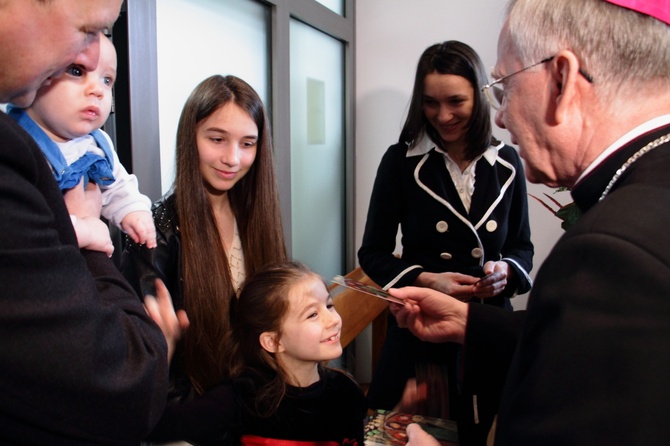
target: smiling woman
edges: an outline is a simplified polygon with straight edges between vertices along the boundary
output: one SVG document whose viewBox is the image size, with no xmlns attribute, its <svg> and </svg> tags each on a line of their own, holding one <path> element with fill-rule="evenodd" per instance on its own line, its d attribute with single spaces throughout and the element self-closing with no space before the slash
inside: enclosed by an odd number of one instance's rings
<svg viewBox="0 0 670 446">
<path fill-rule="evenodd" d="M 466 153 L 467 145 L 465 139 L 474 108 L 474 93 L 472 84 L 466 78 L 456 75 L 435 72 L 425 75 L 423 83 L 423 112 L 427 121 L 439 135 L 440 140 L 445 147 L 450 147 L 449 154 L 463 171 L 471 162 Z"/>
<path fill-rule="evenodd" d="M 358 254 L 361 267 L 370 278 L 385 289 L 413 285 L 437 289 L 460 299 L 511 309 L 509 298 L 530 288 L 533 247 L 530 238 L 524 170 L 517 151 L 492 137 L 490 107 L 481 90 L 487 79 L 481 60 L 472 48 L 462 42 L 448 41 L 429 46 L 419 58 L 408 114 L 397 144 L 389 147 L 380 164 L 372 193 L 362 244 Z M 368 392 L 370 409 L 393 409 L 400 400 L 408 380 L 415 377 L 424 363 L 435 363 L 446 371 L 448 395 L 431 394 L 428 406 L 443 407 L 441 402 L 446 401 L 450 415 L 458 420 L 461 445 L 483 445 L 494 415 L 498 397 L 458 387 L 457 352 L 453 345 L 440 345 L 425 343 L 397 325 L 395 318 L 390 316 L 384 346 Z M 396 237 L 399 227 L 402 234 L 402 254 L 395 256 Z M 424 413 L 423 415 L 445 417 L 446 413 Z"/>
</svg>

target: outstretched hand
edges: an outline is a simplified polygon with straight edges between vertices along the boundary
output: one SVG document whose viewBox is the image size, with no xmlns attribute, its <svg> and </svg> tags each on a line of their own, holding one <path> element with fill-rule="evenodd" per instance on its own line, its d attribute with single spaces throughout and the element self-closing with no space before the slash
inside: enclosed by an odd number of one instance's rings
<svg viewBox="0 0 670 446">
<path fill-rule="evenodd" d="M 185 311 L 181 310 L 175 312 L 169 292 L 163 282 L 159 278 L 156 281 L 156 297 L 149 295 L 145 296 L 144 303 L 145 308 L 148 314 L 161 329 L 168 345 L 168 363 L 171 359 L 177 342 L 189 325 L 189 321 Z"/>
<path fill-rule="evenodd" d="M 399 326 L 406 327 L 421 340 L 432 342 L 453 342 L 463 344 L 465 340 L 465 335 L 469 305 L 452 297 L 429 288 L 413 287 L 404 287 L 389 290 L 390 294 L 405 301 L 405 305 L 391 304 L 391 311 L 397 319 Z"/>
</svg>

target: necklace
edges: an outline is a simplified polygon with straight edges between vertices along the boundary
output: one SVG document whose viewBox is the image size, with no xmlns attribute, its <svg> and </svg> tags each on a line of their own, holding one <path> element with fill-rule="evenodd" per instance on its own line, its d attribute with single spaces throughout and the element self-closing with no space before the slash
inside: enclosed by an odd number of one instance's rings
<svg viewBox="0 0 670 446">
<path fill-rule="evenodd" d="M 599 201 L 603 200 L 608 193 L 624 172 L 634 163 L 640 158 L 647 153 L 670 140 L 670 133 L 669 133 L 649 143 L 634 154 L 617 170 L 599 199 Z"/>
</svg>

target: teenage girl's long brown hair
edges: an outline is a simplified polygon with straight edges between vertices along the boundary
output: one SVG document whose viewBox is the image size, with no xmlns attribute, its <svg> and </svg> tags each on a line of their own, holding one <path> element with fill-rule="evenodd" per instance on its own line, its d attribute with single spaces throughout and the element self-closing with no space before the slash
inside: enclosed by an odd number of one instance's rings
<svg viewBox="0 0 670 446">
<path fill-rule="evenodd" d="M 222 244 L 200 170 L 196 134 L 197 125 L 225 104 L 233 103 L 247 111 L 258 127 L 257 156 L 248 173 L 227 193 L 237 222 L 245 259 L 246 276 L 250 277 L 265 264 L 286 260 L 286 254 L 274 168 L 269 122 L 262 102 L 252 87 L 238 77 L 214 75 L 206 79 L 197 86 L 184 105 L 179 122 L 177 134 L 175 191 L 182 242 L 183 302 L 191 323 L 182 343 L 184 367 L 196 390 L 202 392 L 226 377 L 228 360 L 224 358 L 226 335 L 230 329 L 229 304 L 235 294 L 226 253 Z"/>
</svg>

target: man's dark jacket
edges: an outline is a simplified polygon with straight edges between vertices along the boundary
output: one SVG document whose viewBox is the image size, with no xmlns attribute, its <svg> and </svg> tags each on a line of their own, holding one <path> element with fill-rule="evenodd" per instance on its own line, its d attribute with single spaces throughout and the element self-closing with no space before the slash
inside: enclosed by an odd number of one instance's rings
<svg viewBox="0 0 670 446">
<path fill-rule="evenodd" d="M 583 213 L 577 223 L 558 242 L 538 272 L 525 315 L 509 314 L 487 306 L 471 305 L 465 344 L 466 380 L 469 386 L 498 386 L 490 377 L 503 376 L 509 365 L 498 418 L 496 446 L 519 445 L 670 445 L 670 424 L 668 420 L 670 391 L 670 144 L 665 143 L 649 151 L 629 166 L 603 199 L 599 199 L 617 170 L 635 153 L 650 142 L 670 133 L 670 125 L 640 136 L 614 153 L 579 183 L 572 193 L 576 203 Z"/>
</svg>

